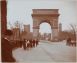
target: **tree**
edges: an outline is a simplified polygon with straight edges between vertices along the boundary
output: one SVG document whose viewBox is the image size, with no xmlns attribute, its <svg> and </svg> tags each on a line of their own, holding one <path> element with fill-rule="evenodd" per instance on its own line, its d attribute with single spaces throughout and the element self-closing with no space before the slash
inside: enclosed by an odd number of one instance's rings
<svg viewBox="0 0 77 63">
<path fill-rule="evenodd" d="M 19 25 L 21 25 L 17 20 L 15 23 L 15 27 L 19 29 L 19 38 L 21 41 L 21 26 Z"/>
<path fill-rule="evenodd" d="M 15 23 L 15 27 L 18 28 L 19 28 L 20 24 L 17 20 Z"/>
<path fill-rule="evenodd" d="M 71 28 L 72 28 L 74 37 L 74 41 L 76 42 L 76 25 L 70 24 Z"/>
</svg>

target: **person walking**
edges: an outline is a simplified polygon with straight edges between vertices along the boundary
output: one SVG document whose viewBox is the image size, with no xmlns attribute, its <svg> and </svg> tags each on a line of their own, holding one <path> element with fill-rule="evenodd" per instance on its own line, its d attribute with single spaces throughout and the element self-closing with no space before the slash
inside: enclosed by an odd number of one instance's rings
<svg viewBox="0 0 77 63">
<path fill-rule="evenodd" d="M 70 36 L 67 40 L 67 45 L 70 45 L 71 44 L 71 40 Z"/>
<path fill-rule="evenodd" d="M 36 47 L 38 44 L 38 40 L 36 40 Z"/>
<path fill-rule="evenodd" d="M 30 41 L 28 39 L 27 44 L 27 49 L 30 49 Z"/>
<path fill-rule="evenodd" d="M 22 46 L 23 44 L 23 49 L 26 50 L 26 43 L 24 42 L 26 42 L 24 38 L 23 42 Z"/>
<path fill-rule="evenodd" d="M 33 47 L 33 38 L 32 40 L 32 49 Z"/>
<path fill-rule="evenodd" d="M 33 47 L 35 47 L 35 40 L 33 40 Z"/>
</svg>

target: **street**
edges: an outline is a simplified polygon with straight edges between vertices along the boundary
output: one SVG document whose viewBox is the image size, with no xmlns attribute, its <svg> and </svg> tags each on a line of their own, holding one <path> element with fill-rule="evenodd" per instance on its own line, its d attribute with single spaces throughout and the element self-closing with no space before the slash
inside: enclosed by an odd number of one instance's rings
<svg viewBox="0 0 77 63">
<path fill-rule="evenodd" d="M 32 48 L 29 50 L 25 50 L 22 48 L 15 49 L 13 52 L 13 56 L 16 60 L 18 62 L 25 62 L 23 61 L 28 62 L 75 62 L 76 60 L 76 47 L 68 46 L 66 46 L 66 41 L 58 42 L 52 42 L 44 41 L 40 41 L 38 46 L 34 48 Z"/>
</svg>

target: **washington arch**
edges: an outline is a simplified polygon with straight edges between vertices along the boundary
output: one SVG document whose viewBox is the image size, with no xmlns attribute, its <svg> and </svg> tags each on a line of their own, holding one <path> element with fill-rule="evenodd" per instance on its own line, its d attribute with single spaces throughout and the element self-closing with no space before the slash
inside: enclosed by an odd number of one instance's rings
<svg viewBox="0 0 77 63">
<path fill-rule="evenodd" d="M 33 21 L 33 38 L 37 38 L 38 40 L 39 34 L 39 28 L 41 23 L 46 22 L 50 24 L 51 25 L 52 33 L 52 40 L 58 40 L 58 19 L 59 15 L 58 11 L 60 10 L 56 9 L 33 9 L 32 17 Z"/>
</svg>

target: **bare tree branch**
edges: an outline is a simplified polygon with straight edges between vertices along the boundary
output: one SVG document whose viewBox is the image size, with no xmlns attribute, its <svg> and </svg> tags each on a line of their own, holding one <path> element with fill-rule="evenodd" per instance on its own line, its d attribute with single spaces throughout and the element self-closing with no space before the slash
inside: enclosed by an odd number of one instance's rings
<svg viewBox="0 0 77 63">
<path fill-rule="evenodd" d="M 74 25 L 70 24 L 71 28 L 72 27 L 75 38 L 76 41 L 76 25 Z"/>
</svg>

